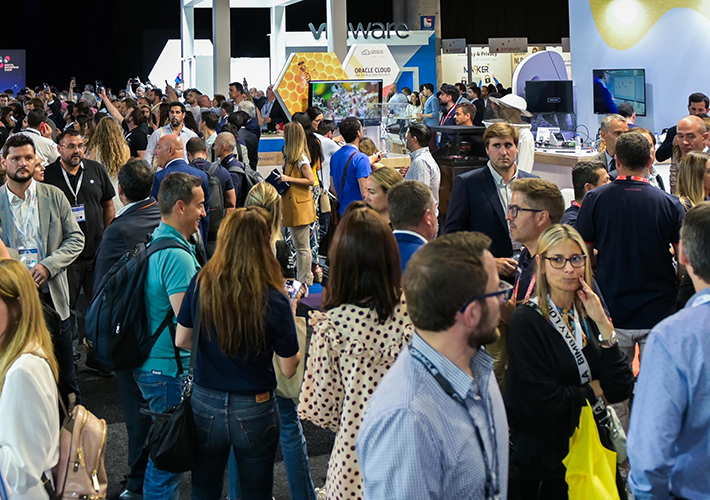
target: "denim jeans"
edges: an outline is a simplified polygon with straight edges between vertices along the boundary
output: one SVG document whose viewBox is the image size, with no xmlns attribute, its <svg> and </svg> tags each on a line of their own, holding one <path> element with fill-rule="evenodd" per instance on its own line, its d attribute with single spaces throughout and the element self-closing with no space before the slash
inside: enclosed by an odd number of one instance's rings
<svg viewBox="0 0 710 500">
<path fill-rule="evenodd" d="M 135 370 L 134 376 L 139 388 L 151 411 L 158 413 L 164 412 L 167 408 L 178 405 L 181 400 L 182 385 L 179 378 Z M 143 486 L 143 495 L 145 499 L 156 500 L 170 500 L 178 498 L 178 490 L 182 477 L 182 473 L 171 473 L 157 469 L 153 463 L 152 459 L 149 459 L 146 467 Z"/>
<path fill-rule="evenodd" d="M 279 416 L 275 398 L 272 394 L 268 401 L 257 403 L 255 396 L 245 396 L 207 389 L 199 386 L 194 387 L 191 403 L 198 435 L 199 446 L 196 466 L 192 472 L 193 499 L 221 499 L 225 472 L 230 450 L 234 452 L 240 481 L 241 499 L 246 500 L 271 500 L 273 488 L 274 463 L 279 437 Z"/>
<path fill-rule="evenodd" d="M 143 490 L 143 483 L 148 457 L 143 452 L 144 444 L 152 422 L 152 417 L 141 412 L 141 409 L 148 409 L 148 405 L 135 380 L 132 370 L 117 370 L 114 375 L 118 388 L 124 418 L 128 436 L 128 460 L 129 472 L 126 476 L 126 489 L 131 492 L 142 494 Z"/>
<path fill-rule="evenodd" d="M 313 483 L 307 451 L 307 447 L 300 420 L 297 413 L 297 407 L 293 400 L 287 398 L 277 397 L 281 426 L 280 439 L 289 486 L 292 500 L 316 500 L 315 488 Z M 241 499 L 241 492 L 239 486 L 239 477 L 234 456 L 230 453 L 229 466 L 229 499 Z"/>
</svg>

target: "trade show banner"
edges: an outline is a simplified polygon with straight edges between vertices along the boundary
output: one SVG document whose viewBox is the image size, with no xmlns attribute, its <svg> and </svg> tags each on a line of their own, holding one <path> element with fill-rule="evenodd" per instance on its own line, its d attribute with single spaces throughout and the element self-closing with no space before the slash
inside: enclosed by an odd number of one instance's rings
<svg viewBox="0 0 710 500">
<path fill-rule="evenodd" d="M 347 80 L 348 77 L 342 67 L 336 54 L 329 52 L 297 52 L 290 55 L 281 73 L 275 83 L 275 92 L 281 102 L 291 115 L 297 112 L 304 112 L 308 105 L 309 81 Z"/>
<path fill-rule="evenodd" d="M 384 96 L 388 94 L 390 86 L 396 82 L 399 72 L 399 68 L 388 46 L 384 44 L 357 44 L 352 46 L 343 62 L 344 69 L 348 78 L 355 80 L 383 80 L 383 90 Z"/>
<path fill-rule="evenodd" d="M 26 57 L 25 50 L 0 50 L 0 92 L 7 89 L 11 89 L 16 94 L 22 89 L 26 88 L 26 74 L 25 59 Z"/>
</svg>

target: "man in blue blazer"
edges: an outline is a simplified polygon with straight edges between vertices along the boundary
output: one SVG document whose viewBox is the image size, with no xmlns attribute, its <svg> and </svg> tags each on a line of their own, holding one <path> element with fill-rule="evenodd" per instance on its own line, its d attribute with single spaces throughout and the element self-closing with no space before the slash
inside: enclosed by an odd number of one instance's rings
<svg viewBox="0 0 710 500">
<path fill-rule="evenodd" d="M 195 167 L 189 165 L 184 159 L 184 146 L 179 136 L 173 135 L 165 135 L 159 141 L 155 151 L 155 155 L 158 166 L 163 168 L 155 176 L 152 189 L 150 195 L 157 200 L 161 182 L 168 174 L 176 172 L 182 172 L 197 177 L 201 179 L 205 198 L 204 207 L 207 216 L 201 219 L 200 224 L 200 231 L 203 243 L 207 241 L 209 229 L 209 213 L 210 195 L 208 178 L 206 173 Z"/>
<path fill-rule="evenodd" d="M 154 179 L 150 165 L 145 160 L 133 159 L 121 168 L 118 177 L 118 192 L 124 207 L 113 221 L 105 230 L 94 261 L 95 277 L 94 290 L 97 291 L 100 281 L 125 253 L 131 250 L 138 244 L 145 241 L 161 221 L 161 217 L 157 202 L 150 194 Z M 143 480 L 148 458 L 142 456 L 143 446 L 152 422 L 152 417 L 141 412 L 142 408 L 148 409 L 148 405 L 134 380 L 132 370 L 123 370 L 115 373 L 123 413 L 128 435 L 128 462 L 129 472 L 126 476 L 126 486 L 120 496 L 121 500 L 128 500 L 139 497 L 143 491 Z"/>
<path fill-rule="evenodd" d="M 422 246 L 436 237 L 438 226 L 436 203 L 430 187 L 420 181 L 408 180 L 391 187 L 387 194 L 387 200 L 388 210 L 400 253 L 402 272 L 404 272 L 408 262 L 414 253 Z"/>
</svg>

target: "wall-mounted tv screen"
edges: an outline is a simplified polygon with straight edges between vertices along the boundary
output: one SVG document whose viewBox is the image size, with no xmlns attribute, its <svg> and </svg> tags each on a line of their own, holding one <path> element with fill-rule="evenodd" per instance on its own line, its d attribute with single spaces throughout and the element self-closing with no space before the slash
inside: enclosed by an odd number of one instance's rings
<svg viewBox="0 0 710 500">
<path fill-rule="evenodd" d="M 532 113 L 574 113 L 573 92 L 573 88 L 572 81 L 567 80 L 557 81 L 532 80 L 525 83 L 525 96 L 527 104 L 527 110 Z"/>
<path fill-rule="evenodd" d="M 356 116 L 366 125 L 375 125 L 381 122 L 381 110 L 375 105 L 382 103 L 382 80 L 341 80 L 339 81 L 311 81 L 309 87 L 309 106 L 314 106 L 319 108 L 323 111 L 325 119 L 333 120 L 338 123 L 349 116 Z"/>
<path fill-rule="evenodd" d="M 594 113 L 599 114 L 618 113 L 618 105 L 627 102 L 632 104 L 637 115 L 646 116 L 645 69 L 603 69 L 601 70 L 593 70 L 593 83 Z"/>
</svg>

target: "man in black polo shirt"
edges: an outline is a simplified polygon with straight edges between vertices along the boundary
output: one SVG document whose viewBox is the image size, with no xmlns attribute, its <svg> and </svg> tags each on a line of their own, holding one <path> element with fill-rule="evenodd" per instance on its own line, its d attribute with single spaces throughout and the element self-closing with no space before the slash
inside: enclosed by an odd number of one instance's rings
<svg viewBox="0 0 710 500">
<path fill-rule="evenodd" d="M 670 248 L 677 245 L 685 211 L 677 198 L 650 185 L 647 178 L 648 170 L 653 161 L 650 143 L 642 134 L 621 134 L 616 145 L 616 164 L 619 175 L 614 182 L 590 191 L 585 197 L 577 219 L 577 229 L 587 244 L 590 256 L 597 250 L 596 265 L 598 282 L 607 301 L 620 346 L 632 361 L 635 354 L 635 347 L 638 343 L 642 354 L 648 333 L 659 322 L 676 311 L 677 277 Z M 628 421 L 624 406 L 619 416 L 624 423 Z"/>
<path fill-rule="evenodd" d="M 148 139 L 148 135 L 141 125 L 145 122 L 143 111 L 139 108 L 134 108 L 125 118 L 124 122 L 125 122 L 128 128 L 128 132 L 125 134 L 125 138 L 129 146 L 131 157 L 143 159 L 147 148 Z"/>
<path fill-rule="evenodd" d="M 113 200 L 115 192 L 104 166 L 97 162 L 84 159 L 84 140 L 80 132 L 72 128 L 60 133 L 58 150 L 61 158 L 46 167 L 44 182 L 57 187 L 64 193 L 72 208 L 72 212 L 85 237 L 84 249 L 79 256 L 67 269 L 70 298 L 70 308 L 74 317 L 74 334 L 76 337 L 76 306 L 81 288 L 89 300 L 93 295 L 94 261 L 95 253 L 101 241 L 104 229 L 113 219 L 115 215 Z"/>
<path fill-rule="evenodd" d="M 604 163 L 595 161 L 582 161 L 573 166 L 572 175 L 575 199 L 571 201 L 571 205 L 565 212 L 560 223 L 570 225 L 576 228 L 576 224 L 580 208 L 585 194 L 593 189 L 609 183 L 610 177 L 607 171 Z"/>
</svg>

